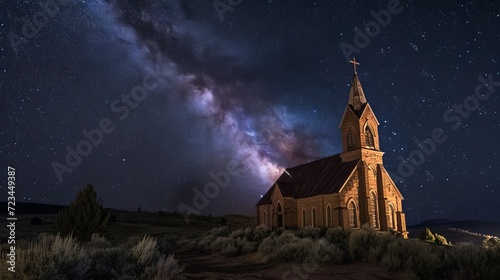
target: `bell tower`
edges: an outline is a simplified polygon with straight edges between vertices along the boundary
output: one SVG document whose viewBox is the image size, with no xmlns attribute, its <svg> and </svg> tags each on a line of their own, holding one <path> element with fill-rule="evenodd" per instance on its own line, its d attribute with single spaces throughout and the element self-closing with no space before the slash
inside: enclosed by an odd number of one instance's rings
<svg viewBox="0 0 500 280">
<path fill-rule="evenodd" d="M 355 67 L 360 64 L 353 58 L 354 73 L 349 93 L 348 103 L 345 109 L 340 125 L 343 150 L 340 156 L 343 162 L 347 162 L 359 160 L 359 162 L 356 173 L 359 180 L 358 190 L 359 218 L 361 224 L 369 224 L 371 228 L 385 231 L 388 229 L 387 216 L 388 202 L 387 193 L 390 180 L 384 169 L 382 157 L 384 153 L 380 150 L 378 128 L 379 123 L 366 98 Z"/>
<path fill-rule="evenodd" d="M 344 161 L 351 161 L 357 159 L 367 160 L 372 164 L 382 164 L 382 158 L 383 152 L 380 151 L 378 131 L 378 127 L 379 123 L 374 114 L 366 98 L 355 67 L 360 64 L 354 59 L 350 61 L 354 66 L 354 74 L 352 79 L 348 102 L 339 127 L 341 131 L 342 143 L 343 150 L 341 156 Z"/>
</svg>

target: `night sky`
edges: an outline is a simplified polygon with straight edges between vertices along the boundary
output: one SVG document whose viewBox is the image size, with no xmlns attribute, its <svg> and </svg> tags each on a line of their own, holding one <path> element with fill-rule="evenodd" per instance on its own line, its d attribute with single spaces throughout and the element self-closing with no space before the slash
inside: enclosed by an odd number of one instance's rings
<svg viewBox="0 0 500 280">
<path fill-rule="evenodd" d="M 500 220 L 499 106 L 500 78 L 500 1 L 418 1 L 330 1 L 213 1 L 1 1 L 0 24 L 0 130 L 1 200 L 6 201 L 7 166 L 16 167 L 16 201 L 67 205 L 86 184 L 92 183 L 106 208 L 178 211 L 180 203 L 193 207 L 194 188 L 203 192 L 204 186 L 216 181 L 210 176 L 235 167 L 240 173 L 228 176 L 228 185 L 208 200 L 208 205 L 198 210 L 200 214 L 254 214 L 254 205 L 285 168 L 341 152 L 339 123 L 347 102 L 353 69 L 347 58 L 355 56 L 359 63 L 358 74 L 366 96 L 379 121 L 380 145 L 385 154 L 384 162 L 405 198 L 403 205 L 409 225 L 432 218 Z M 431 137 L 435 129 L 442 129 L 447 139 L 419 154 L 417 142 Z M 83 155 L 79 160 L 70 154 L 79 150 Z M 50 3 L 44 8 L 39 3 Z"/>
</svg>

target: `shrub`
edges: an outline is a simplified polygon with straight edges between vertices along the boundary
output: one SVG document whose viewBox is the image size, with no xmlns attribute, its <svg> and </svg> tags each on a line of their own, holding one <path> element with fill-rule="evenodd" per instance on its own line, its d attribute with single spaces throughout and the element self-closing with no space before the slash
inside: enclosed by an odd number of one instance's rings
<svg viewBox="0 0 500 280">
<path fill-rule="evenodd" d="M 296 234 L 298 237 L 303 238 L 308 237 L 312 239 L 318 239 L 321 235 L 321 229 L 319 228 L 315 228 L 311 226 L 307 226 L 309 227 L 305 227 L 298 230 Z"/>
<path fill-rule="evenodd" d="M 159 256 L 158 251 L 157 241 L 153 238 L 145 235 L 141 241 L 137 245 L 132 248 L 132 252 L 133 256 L 137 259 L 138 263 L 142 265 L 147 265 L 152 263 L 156 261 Z"/>
<path fill-rule="evenodd" d="M 228 257 L 232 257 L 237 255 L 238 253 L 238 248 L 233 244 L 235 243 L 229 243 L 229 244 L 221 249 L 219 253 L 224 256 Z"/>
<path fill-rule="evenodd" d="M 261 260 L 266 261 L 270 261 L 268 260 L 273 259 L 277 249 L 278 248 L 282 246 L 290 240 L 296 236 L 292 233 L 285 233 L 281 235 L 277 235 L 277 234 L 273 232 L 269 236 L 262 240 L 262 241 L 258 247 L 257 251 L 258 251 L 261 257 Z"/>
<path fill-rule="evenodd" d="M 437 244 L 443 245 L 447 245 L 449 244 L 445 237 L 436 233 L 434 234 L 435 238 L 435 241 L 433 241 Z"/>
<path fill-rule="evenodd" d="M 226 226 L 220 226 L 222 227 L 215 228 L 215 227 L 211 229 L 211 231 L 204 235 L 208 236 L 212 236 L 210 237 L 215 238 L 219 236 L 227 236 L 228 234 L 228 230 Z"/>
<path fill-rule="evenodd" d="M 278 227 L 280 228 L 277 228 L 273 231 L 277 234 L 280 235 L 285 232 L 285 229 L 282 227 Z"/>
<path fill-rule="evenodd" d="M 176 279 L 184 270 L 186 266 L 179 266 L 177 260 L 171 255 L 167 256 L 169 257 L 161 256 L 160 258 L 155 264 L 146 268 L 144 275 L 144 279 L 161 280 L 165 280 Z"/>
<path fill-rule="evenodd" d="M 101 205 L 97 200 L 97 196 L 91 184 L 89 184 L 82 190 L 78 192 L 77 197 L 69 206 L 69 207 L 58 214 L 56 218 L 56 225 L 57 229 L 62 236 L 65 236 L 73 234 L 79 241 L 89 241 L 93 233 L 104 233 L 110 216 L 105 214 Z"/>
<path fill-rule="evenodd" d="M 270 254 L 273 260 L 284 261 L 290 261 L 299 263 L 306 261 L 311 254 L 311 250 L 313 245 L 313 241 L 310 237 L 304 238 L 298 238 L 290 234 L 291 238 L 287 237 L 282 240 L 283 244 L 274 250 L 274 254 Z M 277 238 L 279 239 L 286 234 L 284 234 Z M 288 242 L 283 242 L 285 239 Z"/>
<path fill-rule="evenodd" d="M 263 239 L 267 237 L 272 233 L 272 229 L 268 226 L 264 225 L 260 225 L 255 228 L 254 227 L 253 236 L 253 241 L 258 242 L 260 243 Z"/>
<path fill-rule="evenodd" d="M 226 250 L 227 247 L 235 247 L 235 240 L 230 237 L 225 237 L 219 236 L 221 237 L 217 237 L 211 244 L 210 248 L 212 252 L 221 252 L 225 250 Z"/>
<path fill-rule="evenodd" d="M 245 238 L 243 238 L 240 243 L 236 242 L 238 243 L 238 247 L 241 248 L 241 254 L 246 254 L 253 253 L 256 251 L 258 244 L 258 242 L 254 242 L 250 241 Z"/>
<path fill-rule="evenodd" d="M 435 242 L 435 238 L 434 234 L 430 231 L 430 229 L 426 227 L 420 234 L 419 237 L 420 240 L 424 241 Z"/>
<path fill-rule="evenodd" d="M 483 248 L 488 249 L 492 249 L 496 247 L 500 246 L 500 240 L 496 238 L 489 236 L 487 236 L 482 242 L 482 244 Z"/>
<path fill-rule="evenodd" d="M 447 251 L 445 255 L 445 261 L 452 269 L 452 277 L 455 279 L 485 279 L 486 273 L 488 269 L 488 257 L 484 249 L 471 243 L 458 243 L 453 250 Z"/>
<path fill-rule="evenodd" d="M 432 252 L 432 244 L 424 243 L 417 240 L 404 240 L 396 238 L 392 238 L 387 245 L 387 249 L 382 258 L 380 263 L 392 271 L 397 271 L 401 272 L 410 271 L 416 274 L 421 279 L 430 279 L 433 271 L 441 266 L 441 262 L 438 254 Z"/>
<path fill-rule="evenodd" d="M 154 239 L 147 237 L 143 238 L 132 250 L 124 245 L 114 246 L 106 242 L 104 238 L 94 235 L 91 241 L 83 244 L 70 235 L 66 237 L 47 235 L 40 235 L 37 239 L 24 246 L 16 246 L 16 273 L 2 274 L 1 279 L 36 279 L 47 280 L 57 279 L 61 280 L 100 279 L 173 279 L 179 276 L 185 267 L 179 265 L 172 255 L 164 256 L 155 251 Z M 0 259 L 0 268 L 3 272 L 7 270 L 7 263 L 6 254 L 1 254 Z M 138 250 L 141 256 L 160 256 L 156 258 L 144 257 L 137 257 Z M 153 261 L 139 261 L 145 259 Z M 105 247 L 101 247 L 104 243 Z"/>
<path fill-rule="evenodd" d="M 368 248 L 372 248 L 378 245 L 379 240 L 377 235 L 375 231 L 366 224 L 359 230 L 353 231 L 350 235 L 349 244 L 350 254 L 353 261 L 361 260 L 366 262 L 368 261 L 369 253 Z"/>
<path fill-rule="evenodd" d="M 230 237 L 234 239 L 243 237 L 244 235 L 245 237 L 245 230 L 243 229 L 238 229 L 230 233 Z"/>
<path fill-rule="evenodd" d="M 491 247 L 486 247 L 485 250 L 487 255 L 489 267 L 489 271 L 488 272 L 491 279 L 500 279 L 500 241 L 497 240 L 496 244 Z"/>
<path fill-rule="evenodd" d="M 377 235 L 376 239 L 378 239 L 376 243 L 371 247 L 366 249 L 368 252 L 368 261 L 371 263 L 379 263 L 385 255 L 388 249 L 388 246 L 396 237 L 392 235 L 388 234 L 383 234 L 385 235 Z"/>
<path fill-rule="evenodd" d="M 344 229 L 340 227 L 335 227 L 337 228 L 329 228 L 325 233 L 325 237 L 330 243 L 338 245 L 339 249 L 343 250 L 345 253 L 349 253 L 350 249 L 349 248 L 349 235 L 350 231 L 344 230 Z"/>
<path fill-rule="evenodd" d="M 313 243 L 311 250 L 311 257 L 315 263 L 332 263 L 339 264 L 343 262 L 345 257 L 345 252 L 340 249 L 338 245 L 332 244 L 329 243 L 326 238 L 322 238 Z"/>
<path fill-rule="evenodd" d="M 105 238 L 105 237 L 95 233 L 93 235 L 92 233 L 91 239 L 89 243 L 90 246 L 95 247 L 104 247 L 108 245 L 108 243 Z"/>
<path fill-rule="evenodd" d="M 96 276 L 95 279 L 104 279 L 113 277 L 113 272 L 117 272 L 119 271 L 121 275 L 134 274 L 135 266 L 130 264 L 133 260 L 129 255 L 130 251 L 127 247 L 123 246 L 117 246 L 101 247 L 93 245 L 90 245 L 88 258 L 91 260 L 91 268 L 90 275 Z"/>
<path fill-rule="evenodd" d="M 65 237 L 42 235 L 36 240 L 30 242 L 26 248 L 16 246 L 16 271 L 12 279 L 87 279 L 90 271 L 90 262 L 87 258 L 88 250 L 80 246 L 74 237 L 69 236 Z M 7 271 L 7 268 L 1 266 L 6 264 L 6 260 L 2 255 L 1 260 L 0 269 Z"/>
<path fill-rule="evenodd" d="M 40 217 L 33 217 L 30 221 L 32 225 L 40 225 L 41 223 L 42 222 Z"/>
</svg>

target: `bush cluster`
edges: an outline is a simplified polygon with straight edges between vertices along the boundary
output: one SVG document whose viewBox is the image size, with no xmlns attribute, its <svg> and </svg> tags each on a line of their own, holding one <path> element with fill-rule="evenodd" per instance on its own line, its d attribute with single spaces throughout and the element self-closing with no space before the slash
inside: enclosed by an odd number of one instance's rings
<svg viewBox="0 0 500 280">
<path fill-rule="evenodd" d="M 446 239 L 444 236 L 440 235 L 437 233 L 432 233 L 429 228 L 426 228 L 420 233 L 419 238 L 419 239 L 426 242 L 435 243 L 441 245 L 451 245 Z"/>
<path fill-rule="evenodd" d="M 204 252 L 216 252 L 225 256 L 233 256 L 252 253 L 259 260 L 263 262 L 288 262 L 326 264 L 330 263 L 335 264 L 354 262 L 367 262 L 384 266 L 398 277 L 406 279 L 500 279 L 500 242 L 494 238 L 483 241 L 483 247 L 467 243 L 460 243 L 455 246 L 449 245 L 445 238 L 438 234 L 432 234 L 427 228 L 420 236 L 425 242 L 415 239 L 405 240 L 394 235 L 377 232 L 365 226 L 358 230 L 351 231 L 340 228 L 332 228 L 325 230 L 310 227 L 294 231 L 290 230 L 278 229 L 273 230 L 265 225 L 254 228 L 239 229 L 229 233 L 225 227 L 213 229 L 204 235 L 201 239 L 183 242 Z"/>
<path fill-rule="evenodd" d="M 141 241 L 131 248 L 124 245 L 114 246 L 103 237 L 95 233 L 87 243 L 78 242 L 76 238 L 70 235 L 65 237 L 50 235 L 40 235 L 37 240 L 32 241 L 26 246 L 16 248 L 16 271 L 5 275 L 6 279 L 14 279 L 18 280 L 27 279 L 51 280 L 56 279 L 62 280 L 95 279 L 177 279 L 184 269 L 172 255 L 163 255 L 159 253 L 156 239 L 145 236 Z M 1 271 L 7 271 L 7 263 L 6 254 L 2 254 L 0 267 Z"/>
</svg>

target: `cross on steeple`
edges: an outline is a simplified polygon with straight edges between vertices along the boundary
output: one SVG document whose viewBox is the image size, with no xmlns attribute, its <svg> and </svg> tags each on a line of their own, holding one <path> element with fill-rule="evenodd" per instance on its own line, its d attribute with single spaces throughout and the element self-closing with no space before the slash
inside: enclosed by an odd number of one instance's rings
<svg viewBox="0 0 500 280">
<path fill-rule="evenodd" d="M 352 63 L 354 67 L 354 73 L 357 74 L 356 68 L 356 64 L 357 65 L 361 64 L 358 62 L 357 63 L 355 57 L 353 57 L 353 60 L 350 60 L 350 63 Z"/>
</svg>

